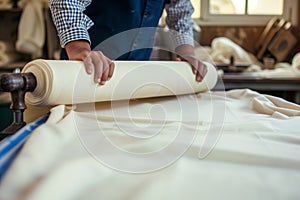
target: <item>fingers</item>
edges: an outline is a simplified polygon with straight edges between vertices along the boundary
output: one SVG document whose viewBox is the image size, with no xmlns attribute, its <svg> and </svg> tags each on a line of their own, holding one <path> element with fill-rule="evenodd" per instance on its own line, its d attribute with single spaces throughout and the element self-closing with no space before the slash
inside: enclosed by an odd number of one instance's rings
<svg viewBox="0 0 300 200">
<path fill-rule="evenodd" d="M 91 51 L 88 56 L 84 59 L 84 63 L 86 71 L 88 74 L 92 74 L 94 71 L 94 82 L 100 84 L 100 85 L 104 85 L 106 81 L 107 81 L 112 77 L 114 70 L 114 63 L 108 58 L 100 51 Z"/>
<path fill-rule="evenodd" d="M 108 80 L 110 80 L 112 76 L 114 71 L 115 65 L 112 61 L 109 66 Z"/>
<path fill-rule="evenodd" d="M 90 56 L 87 56 L 84 60 L 84 64 L 87 74 L 91 74 L 93 70 L 92 71 L 93 65 L 93 64 L 92 60 Z"/>
<path fill-rule="evenodd" d="M 196 58 L 193 56 L 188 56 L 184 58 L 180 57 L 178 57 L 177 56 L 176 61 L 186 61 L 191 65 L 192 71 L 195 76 L 195 78 L 197 82 L 201 82 L 204 78 L 207 72 L 207 67 L 204 63 L 200 61 Z"/>
<path fill-rule="evenodd" d="M 197 82 L 201 82 L 204 78 L 207 72 L 207 66 L 203 63 L 195 58 L 194 58 L 189 61 L 189 62 L 191 65 L 193 73 L 195 76 L 195 78 Z"/>
<path fill-rule="evenodd" d="M 201 82 L 204 78 L 207 72 L 207 66 L 203 63 L 201 61 L 197 61 L 195 65 L 192 65 L 193 71 L 193 72 L 195 75 L 196 81 Z"/>
</svg>

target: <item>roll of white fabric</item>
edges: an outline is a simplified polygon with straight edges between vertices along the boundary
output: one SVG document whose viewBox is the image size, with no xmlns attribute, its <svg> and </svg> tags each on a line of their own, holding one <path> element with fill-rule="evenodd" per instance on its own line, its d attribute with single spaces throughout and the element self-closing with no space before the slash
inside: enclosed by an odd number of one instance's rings
<svg viewBox="0 0 300 200">
<path fill-rule="evenodd" d="M 26 94 L 26 102 L 31 105 L 37 106 L 67 104 L 73 104 L 93 102 L 118 100 L 166 96 L 188 94 L 207 91 L 213 88 L 217 81 L 217 72 L 214 66 L 209 63 L 204 63 L 208 66 L 208 71 L 203 81 L 199 83 L 195 81 L 195 77 L 189 64 L 185 62 L 165 61 L 115 61 L 115 70 L 112 79 L 103 86 L 94 83 L 93 79 L 93 75 L 87 75 L 82 62 L 78 61 L 48 60 L 38 59 L 26 64 L 22 72 L 31 72 L 36 76 L 37 82 L 37 86 L 34 92 Z"/>
</svg>

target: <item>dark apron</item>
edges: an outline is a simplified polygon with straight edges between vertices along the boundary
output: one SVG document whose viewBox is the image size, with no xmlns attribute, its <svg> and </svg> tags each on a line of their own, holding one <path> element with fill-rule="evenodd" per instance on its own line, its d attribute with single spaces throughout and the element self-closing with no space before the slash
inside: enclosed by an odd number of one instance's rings
<svg viewBox="0 0 300 200">
<path fill-rule="evenodd" d="M 91 41 L 91 48 L 94 50 L 100 50 L 108 57 L 113 60 L 148 60 L 151 54 L 152 48 L 154 44 L 155 32 L 165 4 L 165 0 L 93 0 L 84 12 L 95 24 L 88 30 Z M 62 54 L 62 59 L 67 58 L 66 53 L 63 49 Z"/>
</svg>

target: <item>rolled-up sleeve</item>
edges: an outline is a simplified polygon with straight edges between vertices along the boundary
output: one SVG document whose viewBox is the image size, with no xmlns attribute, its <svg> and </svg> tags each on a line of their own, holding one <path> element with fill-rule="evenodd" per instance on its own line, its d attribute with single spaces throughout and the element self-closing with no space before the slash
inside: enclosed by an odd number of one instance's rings
<svg viewBox="0 0 300 200">
<path fill-rule="evenodd" d="M 60 41 L 61 46 L 64 47 L 68 42 L 81 39 L 86 40 L 90 42 L 90 38 L 88 33 L 88 29 L 93 25 L 93 23 L 90 18 L 83 13 L 86 8 L 91 2 L 91 0 L 49 0 L 49 7 L 51 11 L 52 17 L 57 30 Z"/>
<path fill-rule="evenodd" d="M 193 34 L 193 21 L 191 15 L 193 14 L 194 10 L 194 9 L 190 1 L 191 0 L 170 0 L 170 3 L 166 5 L 166 9 L 165 7 L 167 13 L 166 22 L 170 30 L 173 41 L 175 43 L 175 47 L 179 46 L 183 44 L 189 44 L 193 46 L 194 45 Z"/>
</svg>

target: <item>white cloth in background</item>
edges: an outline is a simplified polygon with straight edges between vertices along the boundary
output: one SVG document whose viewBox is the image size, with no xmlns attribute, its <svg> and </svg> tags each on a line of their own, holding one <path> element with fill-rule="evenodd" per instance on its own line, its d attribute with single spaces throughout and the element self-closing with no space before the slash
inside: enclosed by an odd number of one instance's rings
<svg viewBox="0 0 300 200">
<path fill-rule="evenodd" d="M 299 77 L 300 75 L 300 52 L 299 52 L 293 57 L 292 62 L 292 67 L 295 72 Z"/>
<path fill-rule="evenodd" d="M 258 65 L 262 64 L 255 58 L 255 56 L 250 53 L 246 51 L 241 47 L 240 46 L 229 39 L 225 37 L 220 37 L 213 39 L 213 40 L 211 44 L 212 51 L 210 53 L 210 57 L 211 55 L 213 61 L 219 63 L 224 63 L 229 64 L 230 62 L 230 57 L 233 56 L 235 60 L 236 63 Z"/>
<path fill-rule="evenodd" d="M 269 78 L 299 78 L 300 76 L 300 53 L 298 53 L 294 55 L 294 56 L 291 63 L 284 62 L 278 63 L 275 65 L 275 69 L 269 70 L 265 70 L 258 72 L 258 75 Z"/>
<path fill-rule="evenodd" d="M 245 64 L 250 64 L 249 68 L 244 71 L 247 73 L 255 72 L 259 76 L 269 78 L 295 78 L 300 77 L 300 53 L 297 53 L 293 58 L 291 63 L 284 62 L 276 63 L 273 69 L 266 69 L 262 70 L 264 66 L 256 59 L 254 55 L 246 51 L 240 46 L 229 39 L 224 37 L 218 37 L 212 40 L 211 47 L 196 47 L 195 52 L 198 58 L 203 61 L 208 61 L 212 63 L 221 63 L 230 64 L 230 56 L 234 56 L 236 63 Z"/>
<path fill-rule="evenodd" d="M 214 39 L 213 39 L 210 47 L 203 47 L 201 46 L 195 47 L 195 53 L 198 59 L 202 61 L 205 61 L 213 63 L 224 64 L 230 64 L 230 57 L 232 56 L 234 57 L 234 61 L 236 65 L 249 65 L 249 67 L 245 69 L 245 72 L 254 72 L 261 71 L 263 64 L 257 60 L 257 59 L 252 53 L 248 52 L 245 50 L 240 46 L 232 41 L 228 38 L 224 37 L 218 37 Z"/>
<path fill-rule="evenodd" d="M 11 0 L 0 0 L 0 11 L 2 9 L 6 10 L 4 9 L 9 9 L 13 8 L 13 5 Z"/>
<path fill-rule="evenodd" d="M 18 0 L 17 4 L 18 6 L 18 8 L 24 9 L 24 8 L 28 2 L 33 1 L 31 0 Z M 37 0 L 35 1 L 39 1 L 41 4 L 42 2 L 43 8 L 48 8 L 48 0 Z"/>
<path fill-rule="evenodd" d="M 227 199 L 235 200 L 248 199 L 280 200 L 285 199 L 298 200 L 300 195 L 299 189 L 300 179 L 300 117 L 294 116 L 283 118 L 278 118 L 271 113 L 257 112 L 254 108 L 254 101 L 259 101 L 264 95 L 248 90 L 234 90 L 227 92 L 200 93 L 195 95 L 187 95 L 127 101 L 105 102 L 78 105 L 71 110 L 65 106 L 58 106 L 52 109 L 50 117 L 46 124 L 36 129 L 29 139 L 2 181 L 0 187 L 0 199 L 65 199 L 105 199 L 116 200 L 131 199 L 135 200 L 172 199 L 208 199 L 212 200 Z M 129 166 L 148 169 L 170 157 L 176 158 L 177 150 L 188 143 L 189 149 L 171 165 L 165 165 L 157 171 L 138 174 L 124 173 L 119 171 Z M 144 157 L 152 153 L 163 151 L 165 146 L 175 144 L 167 154 L 161 154 L 148 160 L 138 159 L 124 159 L 123 154 L 127 152 L 135 153 Z M 281 101 L 282 104 L 274 104 L 279 113 L 282 108 L 289 107 L 292 112 L 299 112 L 299 107 L 290 107 L 288 102 Z M 107 166 L 106 159 L 115 160 L 114 170 Z M 213 150 L 205 157 L 201 157 L 201 152 L 210 148 Z M 107 141 L 120 148 L 117 154 L 113 146 L 107 145 Z M 178 140 L 179 135 L 184 136 Z M 266 105 L 261 103 L 262 108 Z"/>
<path fill-rule="evenodd" d="M 45 25 L 43 13 L 43 2 L 39 0 L 27 0 L 22 13 L 18 28 L 18 35 L 16 43 L 16 50 L 22 53 L 25 53 L 31 55 L 33 59 L 41 57 L 43 52 L 43 47 L 45 40 Z"/>
</svg>

